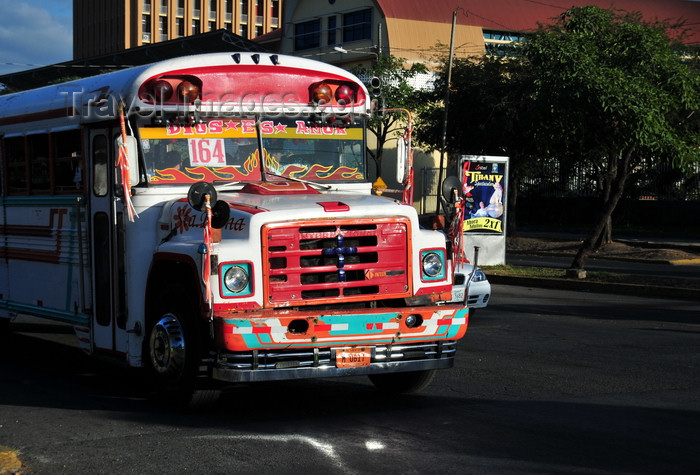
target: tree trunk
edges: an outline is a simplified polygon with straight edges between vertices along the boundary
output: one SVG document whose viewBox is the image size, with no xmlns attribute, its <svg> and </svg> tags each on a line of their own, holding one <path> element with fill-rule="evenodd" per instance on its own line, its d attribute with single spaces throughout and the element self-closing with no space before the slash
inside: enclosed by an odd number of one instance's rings
<svg viewBox="0 0 700 475">
<path fill-rule="evenodd" d="M 610 244 L 612 241 L 611 233 L 612 224 L 611 216 L 609 216 L 606 221 L 602 230 L 595 242 L 593 250 L 597 251 L 607 244 Z"/>
<path fill-rule="evenodd" d="M 617 205 L 624 191 L 625 184 L 630 172 L 630 161 L 635 148 L 633 145 L 624 155 L 616 168 L 610 184 L 610 192 L 607 198 L 604 202 L 589 234 L 580 247 L 570 267 L 572 269 L 584 269 L 587 258 L 594 249 L 595 245 L 600 239 L 606 227 L 611 221 L 611 216 Z"/>
</svg>

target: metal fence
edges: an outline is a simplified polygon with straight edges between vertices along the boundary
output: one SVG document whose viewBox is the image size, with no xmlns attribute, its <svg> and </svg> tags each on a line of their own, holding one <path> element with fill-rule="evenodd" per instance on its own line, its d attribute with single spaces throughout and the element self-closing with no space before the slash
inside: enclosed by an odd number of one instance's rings
<svg viewBox="0 0 700 475">
<path fill-rule="evenodd" d="M 695 164 L 689 171 L 684 172 L 666 165 L 640 166 L 627 181 L 626 197 L 631 199 L 650 200 L 700 201 L 700 164 Z M 585 167 L 581 166 L 568 169 L 562 167 L 558 161 L 541 162 L 530 170 L 527 175 L 521 176 L 518 192 L 526 196 L 559 197 L 592 197 L 597 195 L 599 188 L 595 169 L 591 166 Z M 435 213 L 440 187 L 438 183 L 439 169 L 424 167 L 421 174 L 422 184 L 416 187 L 421 190 L 420 213 Z M 443 172 L 443 179 L 447 176 Z"/>
</svg>

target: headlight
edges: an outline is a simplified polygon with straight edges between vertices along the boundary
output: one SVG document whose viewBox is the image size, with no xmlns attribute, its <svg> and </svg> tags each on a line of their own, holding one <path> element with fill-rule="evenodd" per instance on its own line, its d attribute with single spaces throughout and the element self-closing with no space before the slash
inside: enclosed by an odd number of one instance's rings
<svg viewBox="0 0 700 475">
<path fill-rule="evenodd" d="M 486 281 L 487 279 L 485 273 L 479 268 L 477 268 L 474 273 L 472 280 L 472 282 L 479 282 Z"/>
<path fill-rule="evenodd" d="M 430 252 L 425 254 L 422 260 L 422 265 L 424 274 L 431 278 L 437 277 L 441 274 L 443 267 L 443 260 L 436 252 Z"/>
<path fill-rule="evenodd" d="M 225 286 L 230 292 L 238 294 L 247 288 L 249 284 L 249 276 L 247 271 L 241 266 L 235 265 L 228 268 L 225 272 L 223 281 Z"/>
</svg>

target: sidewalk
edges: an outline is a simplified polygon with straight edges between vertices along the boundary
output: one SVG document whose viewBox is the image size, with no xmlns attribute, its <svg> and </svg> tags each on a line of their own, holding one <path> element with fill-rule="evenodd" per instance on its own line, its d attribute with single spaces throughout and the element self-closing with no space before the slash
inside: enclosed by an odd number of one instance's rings
<svg viewBox="0 0 700 475">
<path fill-rule="evenodd" d="M 511 275 L 498 275 L 487 272 L 488 279 L 493 284 L 515 285 L 591 292 L 612 293 L 653 297 L 700 300 L 700 239 L 696 241 L 683 237 L 674 237 L 621 233 L 613 236 L 614 242 L 620 247 L 630 246 L 628 254 L 617 254 L 613 252 L 595 253 L 595 259 L 611 259 L 632 262 L 646 262 L 658 264 L 699 266 L 696 286 L 693 278 L 689 279 L 669 279 L 669 285 L 646 284 L 615 282 L 599 282 L 583 279 L 544 277 L 540 278 Z M 516 254 L 532 256 L 560 256 L 573 257 L 578 245 L 587 235 L 583 232 L 550 232 L 538 230 L 524 230 L 518 232 L 517 238 L 540 241 L 537 246 L 527 246 L 523 249 L 512 249 L 519 246 L 507 245 L 509 254 Z"/>
</svg>

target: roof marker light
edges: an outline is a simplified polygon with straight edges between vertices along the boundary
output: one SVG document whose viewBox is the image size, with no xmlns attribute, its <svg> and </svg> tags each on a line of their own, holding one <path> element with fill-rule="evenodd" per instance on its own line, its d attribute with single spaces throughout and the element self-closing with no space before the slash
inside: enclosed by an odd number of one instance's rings
<svg viewBox="0 0 700 475">
<path fill-rule="evenodd" d="M 183 81 L 177 86 L 178 95 L 185 102 L 192 102 L 199 98 L 200 94 L 200 88 L 196 85 L 189 81 Z"/>
<path fill-rule="evenodd" d="M 152 90 L 154 95 L 157 102 L 166 102 L 170 100 L 172 96 L 173 92 L 173 86 L 167 81 L 162 79 L 154 82 L 152 86 Z"/>
<path fill-rule="evenodd" d="M 324 83 L 321 83 L 313 89 L 312 94 L 312 100 L 315 104 L 319 105 L 330 104 L 332 100 L 333 93 L 331 87 Z"/>
<path fill-rule="evenodd" d="M 345 85 L 341 85 L 336 89 L 335 94 L 335 98 L 338 104 L 343 105 L 350 105 L 353 101 L 353 90 L 349 86 Z"/>
</svg>

